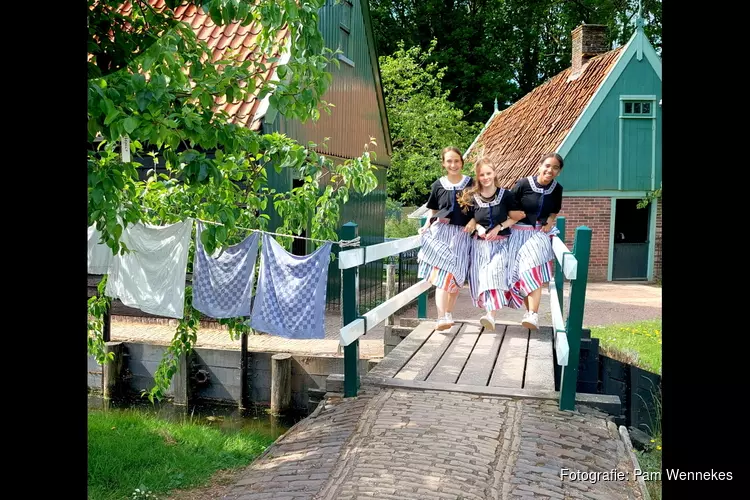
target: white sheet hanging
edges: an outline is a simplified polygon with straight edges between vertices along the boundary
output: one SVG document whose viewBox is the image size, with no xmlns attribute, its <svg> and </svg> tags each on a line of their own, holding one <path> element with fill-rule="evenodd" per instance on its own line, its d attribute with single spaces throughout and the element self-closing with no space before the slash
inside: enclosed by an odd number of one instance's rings
<svg viewBox="0 0 750 500">
<path fill-rule="evenodd" d="M 88 273 L 91 274 L 101 275 L 108 274 L 113 260 L 113 252 L 108 246 L 99 242 L 101 234 L 96 228 L 94 224 L 88 227 Z"/>
<path fill-rule="evenodd" d="M 121 239 L 131 251 L 122 255 L 114 256 L 105 292 L 107 296 L 119 299 L 124 305 L 139 309 L 150 314 L 181 319 L 184 313 L 185 284 L 188 254 L 193 225 L 193 218 L 182 222 L 163 226 L 138 223 L 124 229 Z"/>
</svg>

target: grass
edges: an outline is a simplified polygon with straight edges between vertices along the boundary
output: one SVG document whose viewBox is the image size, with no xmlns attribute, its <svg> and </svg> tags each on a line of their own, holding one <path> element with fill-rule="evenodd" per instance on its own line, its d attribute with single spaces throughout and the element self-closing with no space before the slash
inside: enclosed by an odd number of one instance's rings
<svg viewBox="0 0 750 500">
<path fill-rule="evenodd" d="M 661 375 L 662 369 L 662 323 L 660 319 L 599 327 L 591 327 L 591 336 L 600 339 L 600 352 L 607 356 L 636 366 L 642 369 Z M 657 414 L 650 445 L 645 450 L 635 450 L 641 470 L 648 472 L 662 472 L 662 451 L 661 420 L 659 398 L 657 398 Z M 652 500 L 661 500 L 661 481 L 646 481 L 646 486 Z"/>
<path fill-rule="evenodd" d="M 634 450 L 642 471 L 647 472 L 655 472 L 662 473 L 662 444 L 661 431 L 651 441 L 651 446 L 645 450 Z M 654 480 L 652 481 L 645 481 L 646 487 L 652 500 L 661 500 L 662 496 L 662 480 Z"/>
<path fill-rule="evenodd" d="M 600 351 L 605 355 L 636 366 L 645 370 L 661 375 L 662 365 L 662 342 L 661 319 L 597 327 L 591 327 L 591 336 L 600 339 Z"/>
<path fill-rule="evenodd" d="M 273 443 L 275 436 L 256 431 L 237 430 L 233 431 L 221 430 L 193 422 L 187 417 L 182 421 L 168 421 L 155 416 L 132 410 L 113 410 L 107 411 L 89 410 L 88 419 L 88 500 L 110 500 L 131 498 L 135 489 L 139 488 L 160 496 L 174 489 L 190 488 L 205 485 L 217 471 L 237 468 L 247 465 Z"/>
</svg>

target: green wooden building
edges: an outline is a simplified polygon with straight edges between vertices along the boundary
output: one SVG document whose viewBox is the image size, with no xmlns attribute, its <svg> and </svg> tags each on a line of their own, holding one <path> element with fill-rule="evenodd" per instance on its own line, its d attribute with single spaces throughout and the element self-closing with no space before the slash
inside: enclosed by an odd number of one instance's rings
<svg viewBox="0 0 750 500">
<path fill-rule="evenodd" d="M 317 122 L 304 123 L 284 117 L 270 105 L 270 94 L 263 99 L 252 97 L 245 102 L 222 106 L 232 122 L 266 133 L 280 132 L 306 145 L 310 140 L 321 145 L 327 137 L 326 146 L 316 150 L 336 162 L 360 156 L 372 137 L 378 145 L 369 147 L 376 155 L 378 187 L 365 197 L 353 195 L 342 211 L 340 223 L 351 221 L 358 223 L 362 246 L 383 242 L 386 195 L 386 170 L 390 165 L 392 150 L 385 105 L 368 2 L 360 0 L 327 0 L 319 12 L 319 27 L 329 48 L 334 49 L 340 48 L 339 67 L 328 67 L 334 79 L 322 99 L 335 105 L 330 116 L 323 112 Z M 256 46 L 254 38 L 260 27 L 252 25 L 244 27 L 236 25 L 216 26 L 207 15 L 194 6 L 177 8 L 176 15 L 191 24 L 200 39 L 206 41 L 217 59 L 231 48 L 247 58 L 252 57 Z M 292 190 L 299 181 L 294 171 L 287 169 L 278 174 L 271 165 L 267 170 L 269 186 L 281 192 Z M 382 265 L 376 262 L 363 267 L 361 285 L 363 292 L 372 285 L 382 287 Z M 328 289 L 329 304 L 336 304 L 340 295 L 338 267 L 332 264 Z M 279 64 L 284 64 L 290 54 L 282 48 L 291 42 L 287 33 L 282 33 L 274 56 L 279 57 Z M 271 218 L 269 230 L 273 231 L 282 222 L 269 202 L 267 211 Z M 293 248 L 294 253 L 303 254 L 311 250 L 302 240 L 298 240 Z M 277 77 L 275 64 L 267 74 L 259 75 L 259 79 L 267 80 Z"/>
<path fill-rule="evenodd" d="M 644 34 L 643 20 L 638 18 L 635 32 L 626 45 L 610 50 L 606 41 L 606 27 L 598 25 L 581 25 L 572 32 L 572 58 L 570 67 L 545 82 L 508 108 L 494 113 L 466 153 L 467 162 L 484 155 L 493 161 L 505 186 L 510 188 L 518 179 L 535 173 L 542 155 L 551 152 L 558 152 L 564 159 L 564 168 L 558 179 L 564 188 L 562 215 L 567 218 L 568 242 L 572 242 L 574 227 L 585 225 L 593 229 L 589 278 L 594 281 L 636 280 L 653 281 L 661 278 L 661 200 L 639 210 L 636 204 L 650 192 L 661 187 L 662 169 L 662 79 L 661 60 Z"/>
</svg>

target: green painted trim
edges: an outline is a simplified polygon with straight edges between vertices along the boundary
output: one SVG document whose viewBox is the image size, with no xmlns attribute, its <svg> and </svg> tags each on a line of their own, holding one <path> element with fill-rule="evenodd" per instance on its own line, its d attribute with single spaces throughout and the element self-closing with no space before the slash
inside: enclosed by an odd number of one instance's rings
<svg viewBox="0 0 750 500">
<path fill-rule="evenodd" d="M 643 59 L 643 48 L 645 36 L 640 36 L 637 38 L 636 51 L 636 57 L 639 62 Z M 642 26 L 638 26 L 636 30 L 637 35 L 643 34 Z"/>
<path fill-rule="evenodd" d="M 623 123 L 621 120 L 617 122 L 619 127 L 618 138 L 618 190 L 622 190 L 623 180 L 623 170 L 622 165 L 623 161 L 622 157 L 623 153 Z"/>
<path fill-rule="evenodd" d="M 617 61 L 612 69 L 602 82 L 597 90 L 562 142 L 558 147 L 556 152 L 564 158 L 568 154 L 598 110 L 601 105 L 635 53 L 637 43 L 645 43 L 644 54 L 661 81 L 662 77 L 661 61 L 642 30 L 638 29 L 631 37 L 621 53 Z"/>
<path fill-rule="evenodd" d="M 366 38 L 368 46 L 373 74 L 376 86 L 376 93 L 380 114 L 381 124 L 383 128 L 386 150 L 391 157 L 393 154 L 389 124 L 385 102 L 379 64 L 374 37 L 369 6 L 369 1 L 360 1 L 364 24 Z"/>
<path fill-rule="evenodd" d="M 648 281 L 653 281 L 654 277 L 655 257 L 655 238 L 656 228 L 657 206 L 656 200 L 651 202 L 649 221 L 650 224 L 649 231 L 648 264 L 647 265 L 647 277 Z"/>
<path fill-rule="evenodd" d="M 495 110 L 483 127 L 477 135 L 474 140 L 466 151 L 463 156 L 463 161 L 468 157 L 470 152 L 484 131 L 487 129 L 491 122 L 499 112 L 496 108 Z"/>
<path fill-rule="evenodd" d="M 654 115 L 646 115 L 642 114 L 638 115 L 632 114 L 634 115 L 620 115 L 619 118 L 622 119 L 654 119 Z"/>
<path fill-rule="evenodd" d="M 620 101 L 628 100 L 649 101 L 655 101 L 657 96 L 653 95 L 620 95 Z"/>
<path fill-rule="evenodd" d="M 563 197 L 605 197 L 612 198 L 610 197 L 623 198 L 644 198 L 648 192 L 644 191 L 629 191 L 607 190 L 603 190 L 601 191 L 577 191 L 563 192 Z"/>
<path fill-rule="evenodd" d="M 607 281 L 612 281 L 613 273 L 613 260 L 614 240 L 615 222 L 616 202 L 617 198 L 611 198 L 610 215 L 610 224 L 609 235 L 608 248 Z"/>
<path fill-rule="evenodd" d="M 662 64 L 661 60 L 653 47 L 650 43 L 645 35 L 641 32 L 642 38 L 645 42 L 643 49 L 644 55 L 645 53 L 647 59 L 656 73 L 660 80 L 662 80 Z"/>
<path fill-rule="evenodd" d="M 656 168 L 656 120 L 655 117 L 652 123 L 652 153 L 651 157 L 652 161 L 651 176 L 651 188 L 652 192 L 655 188 Z"/>
</svg>

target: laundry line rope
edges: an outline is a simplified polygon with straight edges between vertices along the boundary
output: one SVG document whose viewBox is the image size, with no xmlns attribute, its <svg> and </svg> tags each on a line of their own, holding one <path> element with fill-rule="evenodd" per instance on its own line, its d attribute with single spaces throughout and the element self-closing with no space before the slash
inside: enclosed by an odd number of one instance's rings
<svg viewBox="0 0 750 500">
<path fill-rule="evenodd" d="M 238 229 L 253 232 L 263 233 L 276 236 L 286 237 L 322 243 L 331 243 L 339 246 L 343 248 L 350 247 L 360 247 L 360 236 L 350 240 L 342 240 L 336 241 L 312 238 L 294 235 L 278 233 L 256 229 L 247 228 L 239 226 L 234 226 Z M 225 226 L 225 224 L 217 222 L 209 221 L 198 218 L 195 219 L 206 224 L 210 224 L 220 226 Z"/>
</svg>

